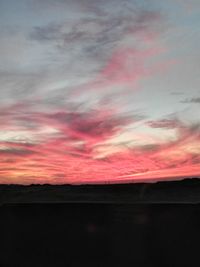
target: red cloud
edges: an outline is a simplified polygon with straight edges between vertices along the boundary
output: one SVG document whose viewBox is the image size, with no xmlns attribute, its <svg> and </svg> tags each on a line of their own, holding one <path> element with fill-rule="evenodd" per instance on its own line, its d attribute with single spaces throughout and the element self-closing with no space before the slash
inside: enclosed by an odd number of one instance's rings
<svg viewBox="0 0 200 267">
<path fill-rule="evenodd" d="M 191 176 L 199 174 L 200 158 L 197 148 L 200 144 L 200 129 L 199 125 L 195 125 L 187 126 L 177 120 L 162 120 L 153 125 L 157 127 L 172 128 L 176 129 L 177 133 L 177 139 L 163 144 L 158 143 L 153 145 L 121 147 L 120 143 L 115 145 L 104 143 L 114 135 L 117 135 L 126 126 L 130 123 L 134 122 L 134 118 L 123 116 L 119 116 L 115 113 L 106 111 L 76 111 L 45 113 L 28 112 L 21 117 L 21 113 L 17 112 L 23 125 L 31 121 L 37 126 L 31 130 L 36 134 L 39 128 L 52 127 L 58 131 L 52 134 L 43 133 L 40 142 L 32 143 L 18 142 L 14 140 L 9 142 L 0 142 L 0 177 L 1 183 L 20 183 L 24 184 L 37 183 L 50 183 L 54 184 L 71 183 L 123 182 L 144 180 L 146 174 L 146 178 L 152 180 L 164 177 L 175 177 L 187 175 Z M 110 153 L 103 156 L 99 153 L 99 148 L 105 149 L 110 149 Z M 12 125 L 12 119 L 10 125 L 18 132 L 18 127 L 16 124 Z M 17 119 L 16 113 L 14 118 Z"/>
</svg>

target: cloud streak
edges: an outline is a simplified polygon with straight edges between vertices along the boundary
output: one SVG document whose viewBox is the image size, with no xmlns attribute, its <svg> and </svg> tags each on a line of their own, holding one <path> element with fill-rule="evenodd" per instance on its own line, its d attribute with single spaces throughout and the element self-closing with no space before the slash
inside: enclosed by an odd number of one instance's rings
<svg viewBox="0 0 200 267">
<path fill-rule="evenodd" d="M 196 104 L 200 104 L 200 97 L 195 97 L 193 98 L 186 99 L 182 101 L 181 102 L 181 103 L 185 103 L 187 104 L 190 103 L 188 104 L 192 103 Z"/>
<path fill-rule="evenodd" d="M 176 129 L 176 139 L 172 141 L 167 141 L 161 144 L 158 140 L 154 144 L 148 143 L 147 137 L 147 145 L 140 145 L 132 143 L 128 144 L 124 144 L 120 141 L 113 143 L 114 138 L 119 137 L 122 133 L 127 131 L 127 127 L 138 122 L 138 116 L 124 116 L 113 111 L 100 109 L 102 110 L 97 110 L 83 111 L 71 110 L 53 113 L 45 113 L 29 112 L 21 118 L 26 126 L 27 120 L 37 126 L 32 129 L 36 137 L 39 132 L 40 139 L 31 143 L 26 140 L 19 142 L 20 140 L 0 141 L 0 161 L 1 167 L 0 176 L 2 179 L 7 176 L 7 183 L 22 183 L 26 184 L 35 183 L 44 183 L 48 182 L 53 184 L 74 183 L 95 183 L 108 181 L 113 182 L 124 180 L 125 181 L 134 181 L 136 175 L 148 175 L 152 172 L 152 180 L 154 177 L 154 172 L 162 177 L 162 171 L 166 175 L 167 170 L 174 176 L 183 174 L 186 167 L 192 170 L 190 174 L 197 175 L 196 167 L 200 165 L 200 159 L 198 151 L 200 142 L 200 125 L 185 125 L 179 121 L 165 119 L 149 123 L 150 127 L 159 127 L 163 129 Z M 20 125 L 14 125 L 11 121 L 11 126 L 15 128 L 16 133 L 20 130 Z M 6 119 L 5 112 L 3 117 Z"/>
</svg>

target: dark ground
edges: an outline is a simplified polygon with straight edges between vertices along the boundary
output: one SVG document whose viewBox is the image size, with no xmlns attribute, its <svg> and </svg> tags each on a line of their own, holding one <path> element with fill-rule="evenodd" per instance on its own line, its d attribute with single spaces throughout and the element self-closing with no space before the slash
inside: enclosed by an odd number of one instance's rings
<svg viewBox="0 0 200 267">
<path fill-rule="evenodd" d="M 77 186 L 69 185 L 33 185 L 29 186 L 13 185 L 0 185 L 0 205 L 6 204 L 35 203 L 86 203 L 125 204 L 133 204 L 140 203 L 145 204 L 156 203 L 154 204 L 163 203 L 200 203 L 200 179 L 187 179 L 180 181 L 149 183 L 134 184 L 98 185 L 75 185 Z"/>
<path fill-rule="evenodd" d="M 93 266 L 97 267 L 104 266 L 136 266 L 141 267 L 146 266 L 151 267 L 200 266 L 199 250 L 200 230 L 200 205 L 157 205 L 99 204 L 24 204 L 20 205 L 5 205 L 0 208 L 1 219 L 0 224 L 1 247 L 0 254 L 0 266 L 20 266 L 32 267 L 57 266 Z"/>
<path fill-rule="evenodd" d="M 61 266 L 85 266 L 89 267 L 114 266 L 159 267 L 200 266 L 199 246 L 200 238 L 200 204 L 160 204 L 158 200 L 163 203 L 172 195 L 180 203 L 187 203 L 187 199 L 191 202 L 198 203 L 200 198 L 199 180 L 174 183 L 175 187 L 170 183 L 154 185 L 146 188 L 142 185 L 131 185 L 122 186 L 98 187 L 94 190 L 90 187 L 84 187 L 73 189 L 68 189 L 69 195 L 63 199 L 61 192 L 64 188 L 57 191 L 55 187 L 47 189 L 48 195 L 40 186 L 36 189 L 29 187 L 15 191 L 12 185 L 12 194 L 8 186 L 2 194 L 2 185 L 0 192 L 1 201 L 0 212 L 0 266 L 28 267 Z M 50 203 L 50 197 L 57 192 L 56 198 L 60 203 Z M 45 203 L 36 203 L 35 199 L 36 195 Z M 25 193 L 26 189 L 32 192 L 29 196 Z M 32 199 L 32 203 L 25 203 Z M 131 192 L 135 195 L 131 197 Z"/>
</svg>

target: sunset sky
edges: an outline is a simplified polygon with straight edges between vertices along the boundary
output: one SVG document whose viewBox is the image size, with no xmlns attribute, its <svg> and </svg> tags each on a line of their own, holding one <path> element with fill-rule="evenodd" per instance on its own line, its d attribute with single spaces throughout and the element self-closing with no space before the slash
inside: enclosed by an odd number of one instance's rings
<svg viewBox="0 0 200 267">
<path fill-rule="evenodd" d="M 200 177 L 200 54 L 199 50 L 200 38 L 200 0 L 30 0 L 0 0 L 0 184 L 45 184 L 118 183 L 180 179 L 186 177 Z"/>
</svg>

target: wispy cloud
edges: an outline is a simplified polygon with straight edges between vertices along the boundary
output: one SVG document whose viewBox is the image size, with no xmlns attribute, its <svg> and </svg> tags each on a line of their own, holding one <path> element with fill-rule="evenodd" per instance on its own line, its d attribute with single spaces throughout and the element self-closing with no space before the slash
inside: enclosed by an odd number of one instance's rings
<svg viewBox="0 0 200 267">
<path fill-rule="evenodd" d="M 162 120 L 149 121 L 148 120 L 147 125 L 153 128 L 169 129 L 175 129 L 181 126 L 182 125 L 179 120 L 175 119 L 160 119 Z"/>
<path fill-rule="evenodd" d="M 154 175 L 164 175 L 175 176 L 184 175 L 184 169 L 191 175 L 197 175 L 197 168 L 200 164 L 199 148 L 200 140 L 200 130 L 199 123 L 191 123 L 176 116 L 167 116 L 167 113 L 176 112 L 178 108 L 173 104 L 169 111 L 168 99 L 161 98 L 161 92 L 168 90 L 170 79 L 167 75 L 169 69 L 178 81 L 177 68 L 171 70 L 171 66 L 175 60 L 176 49 L 170 55 L 170 49 L 178 46 L 174 42 L 177 29 L 173 27 L 174 20 L 170 21 L 169 13 L 171 2 L 161 4 L 157 1 L 121 1 L 65 0 L 31 1 L 22 7 L 28 12 L 23 18 L 18 7 L 15 15 L 13 11 L 0 30 L 0 54 L 2 59 L 0 69 L 0 80 L 1 84 L 0 95 L 0 183 L 21 183 L 25 184 L 36 183 L 92 183 L 123 180 L 134 181 L 136 176 L 145 175 L 153 179 Z M 170 89 L 175 92 L 171 94 L 176 99 L 181 89 L 173 82 Z M 185 99 L 183 103 L 199 103 L 199 97 Z M 164 84 L 163 79 L 167 79 L 167 90 Z M 176 103 L 181 106 L 179 98 Z M 158 112 L 160 119 L 156 119 Z M 7 11 L 11 8 L 8 4 Z"/>
<path fill-rule="evenodd" d="M 8 141 L 0 141 L 0 155 L 1 167 L 0 177 L 9 176 L 7 182 L 18 182 L 18 178 L 23 183 L 67 183 L 98 182 L 107 180 L 114 181 L 124 175 L 131 175 L 152 172 L 159 172 L 162 176 L 162 170 L 173 169 L 176 176 L 176 169 L 187 166 L 192 168 L 200 164 L 200 158 L 198 152 L 198 146 L 200 139 L 200 125 L 186 125 L 178 120 L 171 120 L 165 119 L 148 123 L 149 127 L 176 129 L 176 140 L 169 140 L 163 143 L 158 142 L 150 143 L 146 140 L 148 144 L 144 145 L 133 143 L 127 144 L 120 141 L 112 143 L 112 139 L 127 131 L 128 127 L 138 122 L 139 116 L 129 116 L 117 113 L 111 110 L 105 110 L 101 108 L 100 110 L 91 110 L 87 111 L 79 110 L 74 110 L 62 111 L 54 113 L 38 112 L 32 112 L 31 110 L 18 120 L 16 115 L 14 121 L 10 120 L 10 126 L 17 134 L 21 128 L 21 121 L 23 126 L 28 122 L 32 122 L 36 127 L 32 128 L 32 132 L 36 139 L 31 142 L 25 139 L 22 142 L 14 138 Z M 6 115 L 6 111 L 3 116 L 7 121 L 12 112 Z M 23 106 L 18 106 L 18 114 L 20 117 L 20 109 L 23 110 Z M 36 138 L 39 133 L 39 139 Z"/>
<path fill-rule="evenodd" d="M 196 97 L 192 98 L 188 98 L 184 100 L 181 101 L 181 103 L 193 103 L 200 104 L 200 97 Z"/>
</svg>

